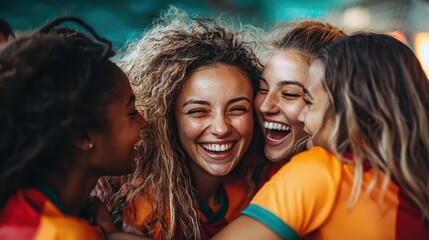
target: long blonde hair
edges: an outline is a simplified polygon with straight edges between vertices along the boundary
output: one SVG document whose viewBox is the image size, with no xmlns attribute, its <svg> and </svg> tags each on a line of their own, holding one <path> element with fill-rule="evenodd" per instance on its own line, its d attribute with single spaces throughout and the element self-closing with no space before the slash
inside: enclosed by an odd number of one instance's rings
<svg viewBox="0 0 429 240">
<path fill-rule="evenodd" d="M 200 232 L 197 194 L 192 185 L 191 177 L 186 160 L 185 154 L 180 146 L 174 115 L 176 98 L 188 76 L 197 69 L 204 66 L 211 66 L 219 63 L 235 66 L 248 75 L 255 94 L 259 85 L 260 66 L 256 57 L 246 43 L 239 40 L 237 33 L 231 29 L 220 26 L 216 21 L 208 19 L 195 19 L 172 7 L 156 21 L 151 29 L 146 32 L 141 39 L 130 44 L 119 64 L 130 79 L 137 98 L 136 103 L 137 107 L 149 124 L 143 132 L 143 141 L 141 149 L 141 155 L 136 172 L 122 182 L 122 189 L 116 197 L 116 208 L 123 208 L 125 203 L 131 201 L 139 193 L 146 193 L 149 188 L 154 199 L 152 200 L 153 216 L 160 216 L 160 222 L 163 232 L 163 239 L 180 238 L 186 239 L 199 238 Z M 236 170 L 244 170 L 244 175 L 253 170 L 249 161 L 239 161 L 246 165 L 242 167 L 237 165 Z M 126 198 L 125 202 L 120 202 L 121 197 Z"/>
<path fill-rule="evenodd" d="M 323 84 L 331 99 L 330 104 L 330 111 L 335 117 L 335 130 L 332 136 L 331 147 L 339 154 L 348 151 L 353 152 L 353 161 L 355 165 L 355 177 L 351 200 L 352 205 L 356 203 L 361 192 L 364 159 L 369 161 L 376 170 L 384 172 L 387 177 L 383 182 L 385 191 L 391 178 L 408 194 L 421 211 L 425 220 L 429 219 L 429 88 L 429 82 L 418 60 L 410 49 L 404 44 L 390 36 L 373 33 L 360 33 L 347 38 L 334 42 L 320 52 L 317 58 L 324 65 L 325 73 Z M 377 180 L 377 174 L 367 192 L 371 191 Z"/>
</svg>

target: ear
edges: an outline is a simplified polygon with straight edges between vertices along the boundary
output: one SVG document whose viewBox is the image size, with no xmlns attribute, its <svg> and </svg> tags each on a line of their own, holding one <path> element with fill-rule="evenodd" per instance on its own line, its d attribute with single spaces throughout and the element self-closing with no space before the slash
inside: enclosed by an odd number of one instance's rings
<svg viewBox="0 0 429 240">
<path fill-rule="evenodd" d="M 92 132 L 85 131 L 81 131 L 83 132 L 76 134 L 73 138 L 73 142 L 76 147 L 81 150 L 86 151 L 91 150 L 94 146 L 94 137 Z"/>
</svg>

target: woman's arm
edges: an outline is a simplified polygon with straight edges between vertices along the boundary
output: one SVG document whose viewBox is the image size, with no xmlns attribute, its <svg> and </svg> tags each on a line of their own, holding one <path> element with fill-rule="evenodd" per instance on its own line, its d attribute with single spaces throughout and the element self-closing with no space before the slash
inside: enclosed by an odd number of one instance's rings
<svg viewBox="0 0 429 240">
<path fill-rule="evenodd" d="M 231 223 L 225 228 L 215 236 L 211 239 L 217 240 L 215 239 L 224 240 L 231 240 L 238 239 L 236 240 L 247 239 L 264 239 L 277 240 L 281 240 L 282 238 L 269 228 L 267 226 L 253 218 L 243 215 L 242 215 Z"/>
</svg>

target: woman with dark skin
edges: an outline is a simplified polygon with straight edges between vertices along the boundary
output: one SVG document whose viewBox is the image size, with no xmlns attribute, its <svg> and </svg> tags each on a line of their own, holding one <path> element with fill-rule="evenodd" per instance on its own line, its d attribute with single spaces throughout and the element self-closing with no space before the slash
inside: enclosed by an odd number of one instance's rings
<svg viewBox="0 0 429 240">
<path fill-rule="evenodd" d="M 86 24 L 73 18 L 61 18 L 49 24 L 33 35 L 16 40 L 5 47 L 0 53 L 0 203 L 0 239 L 104 239 L 104 234 L 90 226 L 86 221 L 77 217 L 88 196 L 100 176 L 128 174 L 135 169 L 136 145 L 140 140 L 140 131 L 145 125 L 145 121 L 135 108 L 135 98 L 126 75 L 109 59 L 113 54 L 110 42 L 100 37 Z M 74 31 L 72 35 L 60 34 L 51 28 L 68 19 L 79 23 L 91 33 L 98 42 L 93 41 L 83 33 Z M 114 232 L 105 232 L 108 236 Z"/>
</svg>

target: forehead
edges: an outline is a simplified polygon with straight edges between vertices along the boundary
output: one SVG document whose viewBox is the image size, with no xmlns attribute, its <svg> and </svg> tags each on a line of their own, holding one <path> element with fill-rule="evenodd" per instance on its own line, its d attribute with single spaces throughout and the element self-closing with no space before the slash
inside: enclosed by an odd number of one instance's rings
<svg viewBox="0 0 429 240">
<path fill-rule="evenodd" d="M 222 64 L 213 66 L 202 67 L 193 72 L 185 82 L 182 88 L 180 95 L 195 94 L 203 94 L 208 95 L 212 94 L 216 95 L 222 93 L 222 94 L 234 92 L 248 93 L 252 94 L 252 88 L 250 80 L 246 73 L 234 66 L 226 65 Z"/>
<path fill-rule="evenodd" d="M 132 94 L 133 96 L 133 91 L 132 91 L 130 83 L 128 78 L 123 71 L 119 69 L 118 72 L 117 79 L 115 85 L 115 90 L 118 97 L 120 99 L 123 101 L 128 100 L 128 99 Z"/>
<path fill-rule="evenodd" d="M 264 68 L 262 75 L 265 76 L 267 81 L 293 80 L 303 83 L 305 79 L 308 72 L 309 65 L 306 60 L 302 54 L 294 50 L 281 50 L 273 53 L 268 60 Z"/>
</svg>

